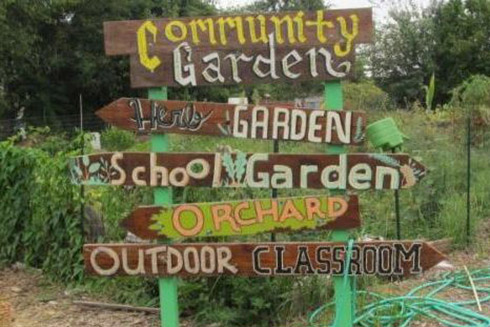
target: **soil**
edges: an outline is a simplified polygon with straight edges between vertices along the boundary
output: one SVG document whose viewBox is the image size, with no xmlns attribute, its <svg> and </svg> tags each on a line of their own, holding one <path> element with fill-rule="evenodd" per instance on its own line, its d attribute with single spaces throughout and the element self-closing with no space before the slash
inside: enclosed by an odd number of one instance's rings
<svg viewBox="0 0 490 327">
<path fill-rule="evenodd" d="M 29 269 L 10 268 L 0 271 L 0 301 L 8 301 L 13 308 L 13 318 L 12 327 L 85 327 L 135 326 L 142 327 L 158 326 L 158 316 L 152 314 L 94 309 L 73 305 L 72 300 L 76 298 L 60 286 L 47 282 L 40 272 Z"/>
<path fill-rule="evenodd" d="M 38 270 L 27 269 L 18 264 L 0 271 L 0 316 L 0 327 L 127 327 L 135 326 L 142 327 L 159 326 L 159 318 L 157 314 L 111 310 L 107 309 L 83 307 L 72 303 L 73 300 L 102 301 L 98 299 L 88 298 L 68 290 L 59 285 L 48 282 Z M 450 254 L 450 260 L 455 270 L 462 270 L 465 264 L 470 270 L 479 267 L 490 267 L 490 259 L 488 255 L 488 244 L 472 252 L 455 252 Z M 384 283 L 373 287 L 374 291 L 386 294 L 404 294 L 414 287 L 437 277 L 441 273 L 441 269 L 433 269 L 419 278 L 413 278 L 402 282 Z M 457 301 L 461 299 L 473 300 L 472 292 L 462 294 L 460 290 L 452 290 L 442 296 Z M 432 326 L 430 327 L 444 326 L 436 323 L 419 319 L 410 326 L 415 327 Z M 12 308 L 12 314 L 13 321 L 9 324 L 4 321 L 9 310 L 1 310 L 2 304 L 9 303 Z M 483 315 L 490 316 L 490 303 L 483 303 Z M 181 326 L 186 327 L 193 326 L 187 321 L 183 321 Z M 476 306 L 468 308 L 477 311 Z M 212 326 L 226 327 L 218 324 Z"/>
</svg>

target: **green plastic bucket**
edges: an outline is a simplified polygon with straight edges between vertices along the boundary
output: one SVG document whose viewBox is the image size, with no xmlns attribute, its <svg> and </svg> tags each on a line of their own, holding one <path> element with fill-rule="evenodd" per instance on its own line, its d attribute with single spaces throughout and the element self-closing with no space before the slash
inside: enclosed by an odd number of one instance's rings
<svg viewBox="0 0 490 327">
<path fill-rule="evenodd" d="M 404 140 L 409 138 L 401 132 L 398 128 L 395 122 L 392 118 L 385 118 L 367 126 L 367 138 L 375 148 L 381 148 L 385 151 L 396 149 L 401 147 L 404 141 Z"/>
</svg>

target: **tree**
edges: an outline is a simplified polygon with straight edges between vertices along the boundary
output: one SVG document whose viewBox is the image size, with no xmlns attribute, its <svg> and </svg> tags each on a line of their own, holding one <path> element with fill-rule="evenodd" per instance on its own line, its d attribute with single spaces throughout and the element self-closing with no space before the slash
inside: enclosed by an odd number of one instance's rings
<svg viewBox="0 0 490 327">
<path fill-rule="evenodd" d="M 377 84 L 387 92 L 397 104 L 407 104 L 417 100 L 422 100 L 424 93 L 423 87 L 429 79 L 435 68 L 435 64 L 433 60 L 433 52 L 435 43 L 433 33 L 434 29 L 433 18 L 434 7 L 423 10 L 418 9 L 413 3 L 398 7 L 390 11 L 388 22 L 375 30 L 375 43 L 368 49 L 369 64 L 372 75 Z"/>
<path fill-rule="evenodd" d="M 129 65 L 127 57 L 107 57 L 104 52 L 103 31 L 102 22 L 112 20 L 122 20 L 185 15 L 208 15 L 215 12 L 214 6 L 199 0 L 22 0 L 5 0 L 0 3 L 0 88 L 0 118 L 13 117 L 18 109 L 25 107 L 25 116 L 35 123 L 56 123 L 74 126 L 77 121 L 78 105 L 78 95 L 83 94 L 86 111 L 92 111 L 118 97 L 135 95 L 139 91 L 130 89 L 129 82 Z"/>
<path fill-rule="evenodd" d="M 376 30 L 375 44 L 369 50 L 369 61 L 372 75 L 375 81 L 399 104 L 406 104 L 416 101 L 424 102 L 424 85 L 428 85 L 431 77 L 434 72 L 437 85 L 434 103 L 439 104 L 449 101 L 451 95 L 451 90 L 470 76 L 476 74 L 490 75 L 490 0 L 450 0 L 446 2 L 434 2 L 427 8 L 419 8 L 408 0 L 408 4 L 402 5 L 398 2 L 396 8 L 390 12 L 390 20 Z"/>
<path fill-rule="evenodd" d="M 450 0 L 437 8 L 434 19 L 434 23 L 437 27 L 434 31 L 436 45 L 434 49 L 434 60 L 437 64 L 436 75 L 439 91 L 435 100 L 441 102 L 449 100 L 451 96 L 450 91 L 472 75 L 479 74 L 490 76 L 490 1 L 486 0 Z"/>
<path fill-rule="evenodd" d="M 259 0 L 243 8 L 246 10 L 253 12 L 278 12 L 283 11 L 306 10 L 312 10 L 323 9 L 327 7 L 323 0 Z"/>
</svg>

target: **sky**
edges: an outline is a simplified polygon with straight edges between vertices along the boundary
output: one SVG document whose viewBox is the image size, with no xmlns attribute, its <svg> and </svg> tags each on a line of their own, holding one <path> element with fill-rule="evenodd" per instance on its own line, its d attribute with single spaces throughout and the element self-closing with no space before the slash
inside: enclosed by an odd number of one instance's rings
<svg viewBox="0 0 490 327">
<path fill-rule="evenodd" d="M 392 1 L 382 1 L 386 4 L 374 6 L 369 0 L 328 0 L 327 2 L 331 4 L 333 8 L 352 8 L 373 7 L 375 19 L 381 19 L 387 16 L 387 13 L 390 6 L 385 3 L 389 3 Z M 249 4 L 255 2 L 252 0 L 215 0 L 219 8 L 226 8 Z M 412 1 L 418 5 L 423 6 L 429 4 L 431 0 L 414 0 Z M 374 1 L 379 3 L 380 1 Z"/>
</svg>

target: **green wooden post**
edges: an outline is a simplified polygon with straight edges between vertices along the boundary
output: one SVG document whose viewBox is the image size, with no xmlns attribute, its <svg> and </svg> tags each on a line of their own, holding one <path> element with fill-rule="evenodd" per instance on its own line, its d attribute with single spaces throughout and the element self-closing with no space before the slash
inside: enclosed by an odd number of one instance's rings
<svg viewBox="0 0 490 327">
<path fill-rule="evenodd" d="M 351 303 L 354 300 L 351 285 L 351 277 L 349 277 L 349 283 L 344 283 L 344 277 L 334 277 L 335 303 L 335 318 L 333 327 L 349 327 L 353 326 L 354 305 Z M 326 82 L 324 90 L 324 101 L 326 110 L 342 110 L 343 106 L 343 101 L 342 86 L 340 81 L 334 81 L 330 82 Z M 334 230 L 331 235 L 332 241 L 341 242 L 347 242 L 349 239 L 349 230 Z M 334 145 L 329 145 L 327 148 L 327 154 L 341 154 L 346 152 L 344 146 Z M 331 193 L 345 193 L 341 191 L 331 191 Z"/>
<path fill-rule="evenodd" d="M 171 277 L 169 278 L 159 278 L 160 306 L 161 327 L 179 327 L 179 321 L 177 277 Z M 170 147 L 169 135 L 165 134 L 151 134 L 151 152 L 168 152 Z M 158 205 L 173 204 L 172 190 L 171 188 L 159 187 L 154 189 L 154 204 Z M 167 87 L 162 87 L 160 88 L 152 88 L 148 90 L 148 98 L 156 100 L 167 100 Z"/>
</svg>

